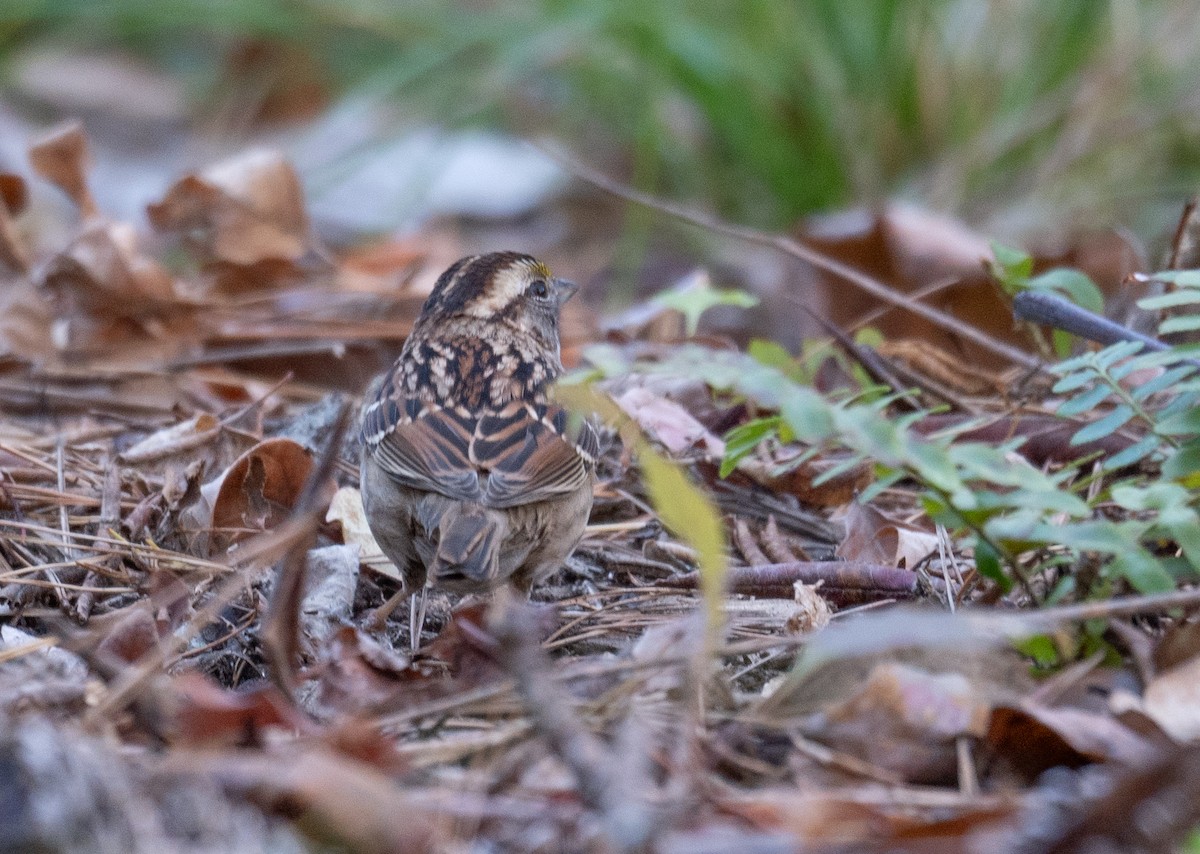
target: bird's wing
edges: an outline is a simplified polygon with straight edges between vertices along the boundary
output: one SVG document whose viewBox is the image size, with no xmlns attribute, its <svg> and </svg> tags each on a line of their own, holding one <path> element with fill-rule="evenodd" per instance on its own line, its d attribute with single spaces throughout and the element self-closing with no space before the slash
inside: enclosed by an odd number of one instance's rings
<svg viewBox="0 0 1200 854">
<path fill-rule="evenodd" d="M 402 484 L 417 489 L 438 493 L 453 499 L 479 502 L 483 497 L 478 470 L 470 458 L 470 445 L 476 429 L 476 418 L 462 412 L 421 403 L 410 398 L 383 397 L 364 412 L 362 431 L 365 447 L 380 467 Z"/>
<path fill-rule="evenodd" d="M 567 413 L 561 407 L 515 403 L 497 412 L 487 413 L 478 420 L 470 448 L 470 458 L 480 469 L 488 472 L 483 502 L 490 507 L 503 508 L 538 502 L 573 493 L 588 482 L 598 453 L 598 439 L 590 424 L 583 419 L 571 425 Z"/>
</svg>

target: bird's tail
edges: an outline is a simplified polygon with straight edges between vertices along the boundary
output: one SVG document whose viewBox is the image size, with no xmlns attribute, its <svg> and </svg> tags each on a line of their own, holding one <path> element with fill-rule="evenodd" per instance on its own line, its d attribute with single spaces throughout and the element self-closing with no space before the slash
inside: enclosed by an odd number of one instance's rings
<svg viewBox="0 0 1200 854">
<path fill-rule="evenodd" d="M 502 534 L 498 521 L 482 507 L 467 505 L 449 513 L 441 519 L 439 544 L 430 573 L 435 583 L 451 587 L 457 582 L 475 586 L 495 580 L 499 574 L 499 556 Z"/>
</svg>

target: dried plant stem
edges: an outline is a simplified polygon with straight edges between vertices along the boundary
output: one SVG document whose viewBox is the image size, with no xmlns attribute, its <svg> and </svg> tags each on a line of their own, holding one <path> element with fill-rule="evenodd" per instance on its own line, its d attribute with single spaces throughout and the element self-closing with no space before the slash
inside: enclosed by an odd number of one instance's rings
<svg viewBox="0 0 1200 854">
<path fill-rule="evenodd" d="M 1043 370 L 1043 363 L 1037 357 L 1011 346 L 952 316 L 892 289 L 883 283 L 864 273 L 792 238 L 727 223 L 709 215 L 625 186 L 558 149 L 542 146 L 541 150 L 574 175 L 618 197 L 659 211 L 704 229 L 748 242 L 773 248 L 842 279 L 862 291 L 882 301 L 920 316 L 941 328 L 961 336 L 1015 364 L 1033 370 Z"/>
</svg>

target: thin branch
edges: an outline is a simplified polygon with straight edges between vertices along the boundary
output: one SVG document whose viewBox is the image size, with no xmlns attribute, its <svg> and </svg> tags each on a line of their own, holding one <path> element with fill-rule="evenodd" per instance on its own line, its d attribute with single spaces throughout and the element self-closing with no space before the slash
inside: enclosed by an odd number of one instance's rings
<svg viewBox="0 0 1200 854">
<path fill-rule="evenodd" d="M 895 291 L 876 279 L 860 271 L 792 238 L 727 223 L 712 216 L 625 186 L 555 147 L 539 145 L 538 149 L 560 164 L 565 170 L 603 190 L 631 202 L 660 211 L 683 221 L 714 232 L 755 244 L 773 248 L 838 277 L 875 298 L 918 315 L 940 327 L 961 336 L 1015 364 L 1037 371 L 1044 370 L 1044 365 L 1037 357 L 1004 343 L 948 314 Z"/>
</svg>

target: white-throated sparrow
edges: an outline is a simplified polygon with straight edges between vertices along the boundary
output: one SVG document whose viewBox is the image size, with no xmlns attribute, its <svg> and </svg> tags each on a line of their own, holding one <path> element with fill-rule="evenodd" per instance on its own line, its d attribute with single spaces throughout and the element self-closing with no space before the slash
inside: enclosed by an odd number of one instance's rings
<svg viewBox="0 0 1200 854">
<path fill-rule="evenodd" d="M 368 522 L 380 546 L 403 575 L 406 593 L 423 592 L 426 583 L 462 592 L 487 590 L 507 581 L 524 592 L 559 568 L 581 538 L 591 508 L 597 438 L 590 425 L 547 400 L 549 387 L 562 371 L 558 333 L 560 309 L 576 290 L 575 284 L 553 277 L 545 265 L 526 254 L 504 252 L 462 258 L 440 276 L 396 362 L 364 404 L 361 428 L 364 447 L 361 471 L 362 494 Z M 415 648 L 421 623 L 414 601 L 412 632 Z"/>
</svg>

